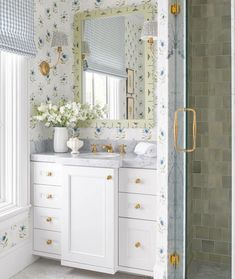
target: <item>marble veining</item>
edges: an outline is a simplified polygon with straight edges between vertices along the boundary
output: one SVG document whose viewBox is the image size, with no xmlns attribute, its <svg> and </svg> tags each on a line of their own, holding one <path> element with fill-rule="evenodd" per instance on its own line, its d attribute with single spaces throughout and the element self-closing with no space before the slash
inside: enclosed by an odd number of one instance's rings
<svg viewBox="0 0 235 279">
<path fill-rule="evenodd" d="M 81 156 L 87 153 L 83 153 L 76 155 L 72 155 L 69 153 L 59 153 L 47 152 L 45 153 L 31 154 L 31 161 L 42 162 L 47 162 L 58 163 L 64 165 L 88 166 L 95 167 L 103 167 L 114 168 L 125 167 L 130 168 L 157 169 L 157 158 L 152 158 L 141 156 L 136 155 L 132 153 L 127 153 L 127 154 L 109 158 L 86 158 Z"/>
</svg>

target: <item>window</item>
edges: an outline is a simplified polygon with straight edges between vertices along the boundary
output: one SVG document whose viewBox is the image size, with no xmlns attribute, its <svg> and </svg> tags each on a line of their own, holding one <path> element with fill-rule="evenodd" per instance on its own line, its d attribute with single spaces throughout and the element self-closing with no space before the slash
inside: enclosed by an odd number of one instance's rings
<svg viewBox="0 0 235 279">
<path fill-rule="evenodd" d="M 27 80 L 27 58 L 18 55 L 5 52 L 0 52 L 0 213 L 12 209 L 26 206 L 28 203 L 28 168 L 29 164 L 28 139 L 28 113 Z"/>
<path fill-rule="evenodd" d="M 88 103 L 92 105 L 96 105 L 98 104 L 102 106 L 106 105 L 108 112 L 106 116 L 107 119 L 119 120 L 120 119 L 125 119 L 126 113 L 126 103 L 125 96 L 126 92 L 125 85 L 126 79 L 121 77 L 114 76 L 96 72 L 90 71 L 86 71 L 84 76 L 85 80 L 85 87 L 83 99 L 84 103 Z"/>
</svg>

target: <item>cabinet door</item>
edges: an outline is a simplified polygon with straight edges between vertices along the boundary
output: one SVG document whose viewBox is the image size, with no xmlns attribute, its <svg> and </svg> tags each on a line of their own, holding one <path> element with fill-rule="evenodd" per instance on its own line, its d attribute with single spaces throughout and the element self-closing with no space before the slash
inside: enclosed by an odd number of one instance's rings
<svg viewBox="0 0 235 279">
<path fill-rule="evenodd" d="M 64 215 L 62 229 L 62 260 L 79 263 L 85 265 L 91 265 L 106 268 L 114 268 L 116 259 L 115 254 L 117 251 L 117 216 L 117 175 L 116 170 L 111 169 L 97 168 L 75 167 L 67 166 L 65 169 L 65 182 L 63 186 L 63 206 L 62 210 Z"/>
<path fill-rule="evenodd" d="M 156 257 L 156 222 L 140 220 L 129 219 L 125 218 L 119 218 L 119 265 L 127 267 L 153 271 L 154 266 Z"/>
</svg>

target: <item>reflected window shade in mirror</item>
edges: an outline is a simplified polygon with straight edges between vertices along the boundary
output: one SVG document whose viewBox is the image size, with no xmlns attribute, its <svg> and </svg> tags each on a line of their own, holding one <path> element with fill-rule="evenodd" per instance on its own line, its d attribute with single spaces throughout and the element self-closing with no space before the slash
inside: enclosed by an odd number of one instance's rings
<svg viewBox="0 0 235 279">
<path fill-rule="evenodd" d="M 117 76 L 121 76 L 126 77 L 125 60 L 124 52 L 125 46 L 125 34 L 124 30 L 125 26 L 124 17 L 114 17 L 110 18 L 86 20 L 84 23 L 84 41 L 88 43 L 89 49 L 89 54 L 87 57 L 88 68 L 89 70 L 108 74 Z"/>
<path fill-rule="evenodd" d="M 0 0 L 0 49 L 6 51 L 15 53 L 21 55 L 34 57 L 36 54 L 36 47 L 34 41 L 34 21 L 33 0 Z"/>
</svg>

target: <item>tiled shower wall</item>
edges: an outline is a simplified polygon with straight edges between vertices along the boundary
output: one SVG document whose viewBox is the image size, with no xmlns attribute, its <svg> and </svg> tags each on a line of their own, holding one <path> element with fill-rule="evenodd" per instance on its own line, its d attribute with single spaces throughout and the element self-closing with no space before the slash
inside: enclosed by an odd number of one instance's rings
<svg viewBox="0 0 235 279">
<path fill-rule="evenodd" d="M 230 45 L 231 41 L 230 34 L 230 0 L 190 0 L 188 21 L 189 25 L 188 37 L 189 45 L 189 69 L 188 106 L 196 108 L 198 120 L 197 139 L 197 150 L 188 156 L 188 260 L 196 259 L 200 260 L 226 263 L 230 263 L 231 229 L 231 149 L 231 86 L 230 74 L 231 72 L 230 57 Z M 189 135 L 192 123 L 190 119 L 188 126 Z"/>
</svg>

